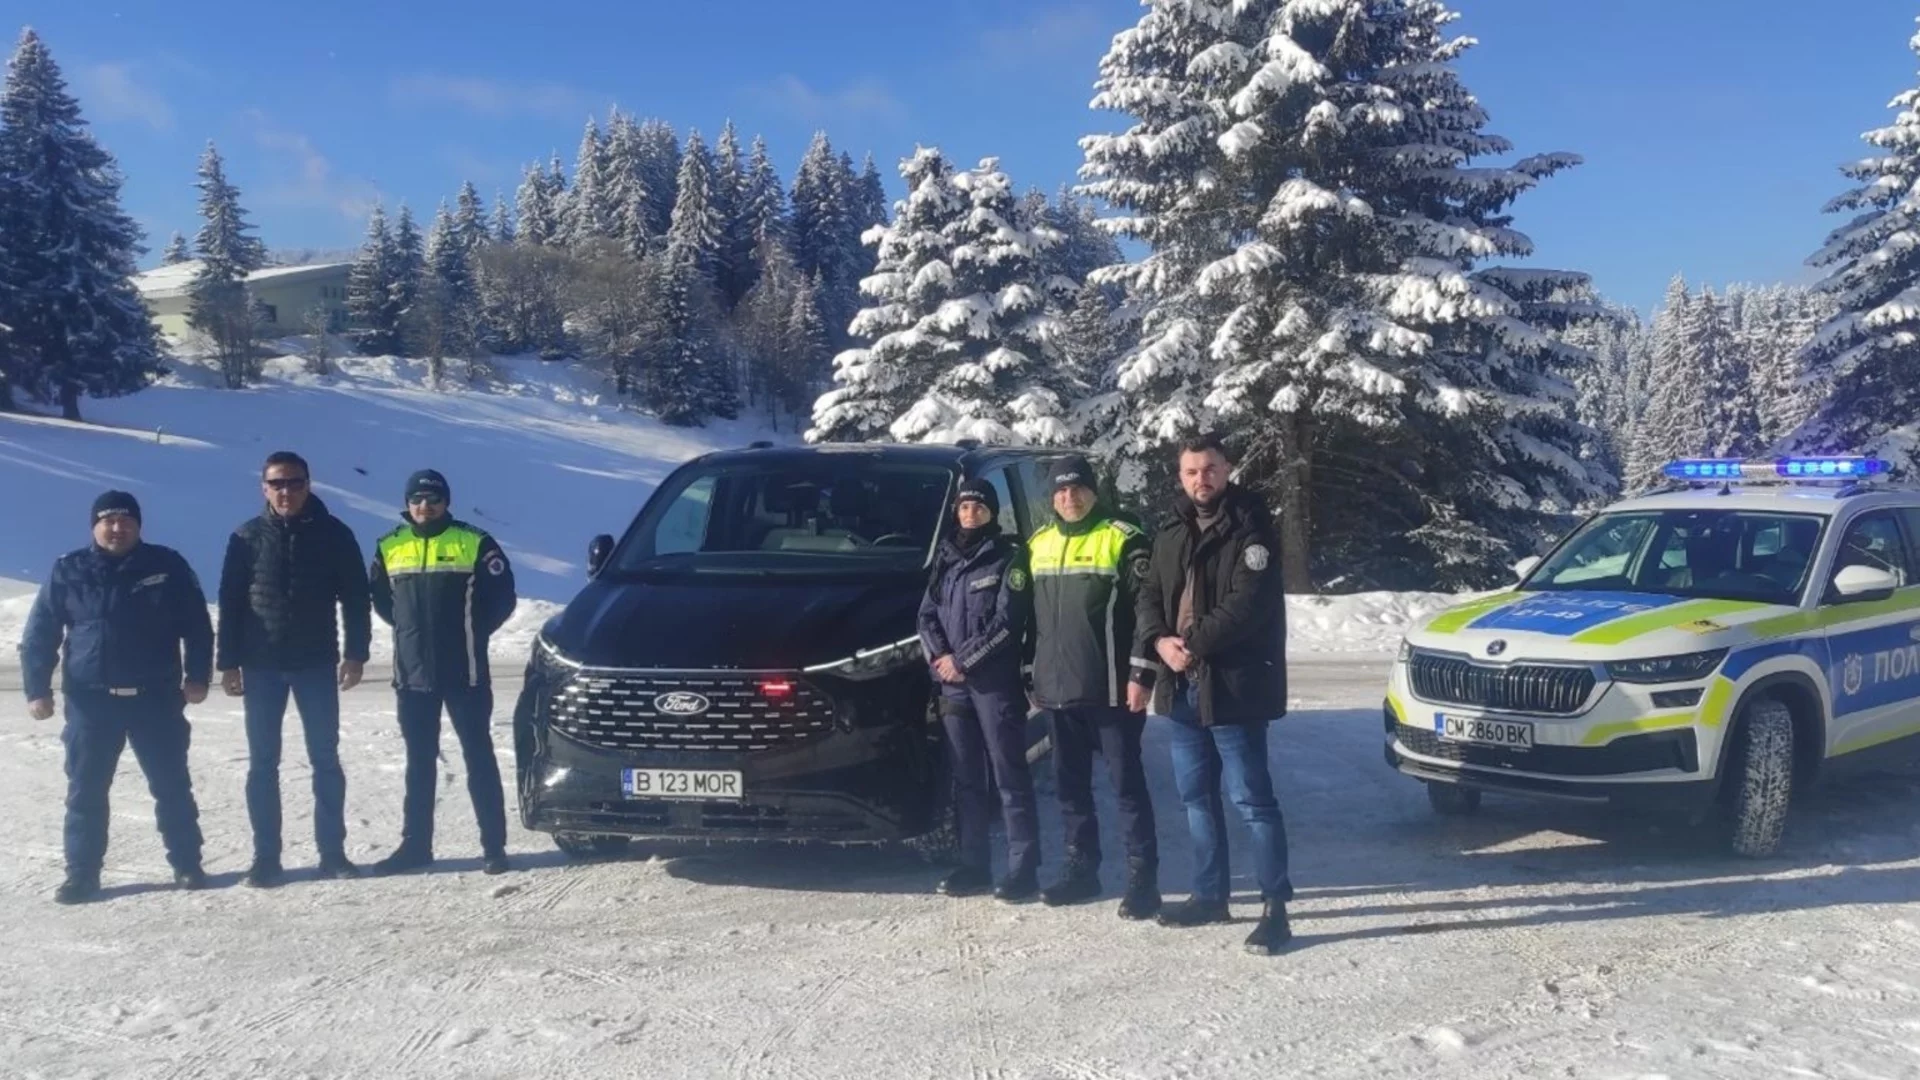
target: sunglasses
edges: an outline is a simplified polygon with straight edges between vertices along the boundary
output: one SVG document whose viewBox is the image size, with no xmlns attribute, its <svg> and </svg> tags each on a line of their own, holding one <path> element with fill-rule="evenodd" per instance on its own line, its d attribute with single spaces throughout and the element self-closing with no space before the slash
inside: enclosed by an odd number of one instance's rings
<svg viewBox="0 0 1920 1080">
<path fill-rule="evenodd" d="M 408 505 L 417 505 L 438 506 L 445 505 L 447 500 L 443 496 L 427 494 L 418 494 L 408 498 Z"/>
<path fill-rule="evenodd" d="M 264 481 L 268 487 L 276 491 L 300 490 L 305 488 L 309 481 L 305 478 L 277 478 Z"/>
</svg>

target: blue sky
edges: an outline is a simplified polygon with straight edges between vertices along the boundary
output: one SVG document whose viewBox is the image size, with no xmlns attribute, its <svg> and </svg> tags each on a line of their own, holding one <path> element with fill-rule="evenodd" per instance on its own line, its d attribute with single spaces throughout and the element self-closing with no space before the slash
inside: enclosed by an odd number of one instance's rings
<svg viewBox="0 0 1920 1080">
<path fill-rule="evenodd" d="M 515 186 L 521 164 L 558 150 L 570 160 L 586 118 L 612 106 L 711 133 L 730 116 L 745 133 L 763 133 L 787 174 L 817 127 L 858 157 L 871 149 L 886 168 L 921 142 L 963 161 L 997 154 L 1018 184 L 1052 188 L 1075 177 L 1079 136 L 1118 125 L 1086 109 L 1098 60 L 1111 36 L 1139 16 L 1132 0 L 716 0 L 636 0 L 599 4 L 178 0 L 32 0 L 9 7 L 47 39 L 101 138 L 127 172 L 126 203 L 158 249 L 172 230 L 193 231 L 193 166 L 208 137 L 219 142 L 262 236 L 273 247 L 347 247 L 357 242 L 373 199 L 427 210 L 470 177 L 486 195 Z M 1888 121 L 1887 100 L 1915 83 L 1914 0 L 1602 0 L 1457 0 L 1461 31 L 1482 42 L 1462 63 L 1470 85 L 1521 153 L 1570 149 L 1588 160 L 1518 203 L 1516 223 L 1538 241 L 1538 263 L 1591 271 L 1609 296 L 1648 309 L 1676 271 L 1708 283 L 1809 279 L 1802 262 L 1834 224 L 1819 208 L 1844 187 L 1836 166 L 1866 152 L 1858 134 Z"/>
</svg>

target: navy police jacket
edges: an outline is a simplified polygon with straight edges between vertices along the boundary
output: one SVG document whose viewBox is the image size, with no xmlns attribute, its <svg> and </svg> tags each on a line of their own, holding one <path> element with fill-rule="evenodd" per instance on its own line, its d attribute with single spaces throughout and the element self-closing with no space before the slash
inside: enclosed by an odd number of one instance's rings
<svg viewBox="0 0 1920 1080">
<path fill-rule="evenodd" d="M 19 650 L 26 694 L 30 701 L 51 695 L 53 674 L 64 643 L 63 690 L 136 689 L 149 692 L 177 692 L 182 682 L 208 683 L 212 667 L 213 630 L 201 584 L 183 557 L 173 549 L 142 542 L 125 556 L 115 557 L 94 545 L 59 558 L 31 610 Z"/>
<path fill-rule="evenodd" d="M 969 555 L 951 537 L 941 543 L 930 585 L 919 610 L 920 637 L 930 660 L 951 654 L 971 687 L 982 690 L 1018 690 L 1032 616 L 1032 592 L 1025 549 L 1018 541 L 1001 534 L 983 539 Z"/>
</svg>

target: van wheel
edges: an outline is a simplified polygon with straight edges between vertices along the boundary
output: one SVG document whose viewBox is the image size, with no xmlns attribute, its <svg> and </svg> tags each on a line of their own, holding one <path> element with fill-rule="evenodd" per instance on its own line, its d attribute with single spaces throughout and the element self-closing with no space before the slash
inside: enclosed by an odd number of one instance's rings
<svg viewBox="0 0 1920 1080">
<path fill-rule="evenodd" d="M 1444 816 L 1465 816 L 1477 813 L 1482 806 L 1482 793 L 1479 789 L 1456 784 L 1427 782 L 1426 787 L 1430 805 L 1435 812 Z"/>
<path fill-rule="evenodd" d="M 1735 785 L 1731 814 L 1731 848 L 1736 854 L 1747 857 L 1764 857 L 1776 851 L 1786 823 L 1792 793 L 1794 762 L 1794 732 L 1792 712 L 1783 702 L 1771 697 L 1754 701 L 1742 714 L 1732 755 L 1729 782 Z"/>
<path fill-rule="evenodd" d="M 572 859 L 582 861 L 613 858 L 626 854 L 632 843 L 632 837 L 616 835 L 596 834 L 554 833 L 553 840 L 558 849 Z"/>
</svg>

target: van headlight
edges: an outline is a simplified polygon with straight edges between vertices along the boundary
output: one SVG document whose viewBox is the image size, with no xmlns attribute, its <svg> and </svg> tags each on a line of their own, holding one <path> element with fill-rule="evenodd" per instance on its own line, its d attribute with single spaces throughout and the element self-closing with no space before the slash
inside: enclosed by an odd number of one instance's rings
<svg viewBox="0 0 1920 1080">
<path fill-rule="evenodd" d="M 536 636 L 530 664 L 534 674 L 548 681 L 569 676 L 581 667 L 579 663 L 567 657 L 542 634 Z"/>
<path fill-rule="evenodd" d="M 855 680 L 869 680 L 889 674 L 922 659 L 923 653 L 920 640 L 916 635 L 891 644 L 858 651 L 851 657 L 803 668 L 805 674 L 830 676 Z"/>
<path fill-rule="evenodd" d="M 1723 648 L 1717 650 L 1617 662 L 1607 662 L 1606 668 L 1610 677 L 1619 682 L 1643 684 L 1675 683 L 1696 681 L 1712 673 L 1726 657 L 1730 650 Z"/>
</svg>

